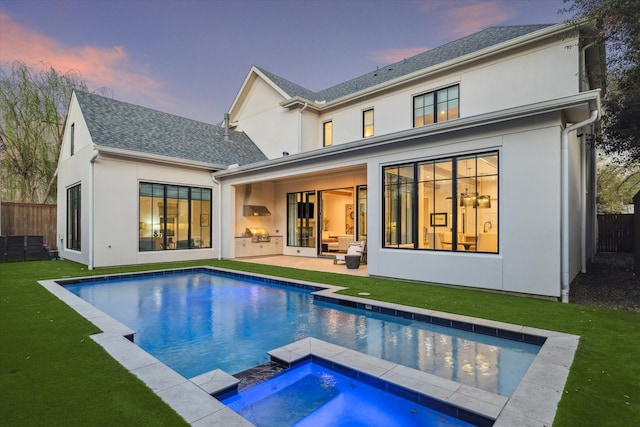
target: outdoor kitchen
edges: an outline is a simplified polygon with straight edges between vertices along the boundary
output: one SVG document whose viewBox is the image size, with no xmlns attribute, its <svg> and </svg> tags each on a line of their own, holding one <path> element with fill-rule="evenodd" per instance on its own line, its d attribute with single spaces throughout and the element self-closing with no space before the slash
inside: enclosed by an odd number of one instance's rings
<svg viewBox="0 0 640 427">
<path fill-rule="evenodd" d="M 236 257 L 248 257 L 272 255 L 283 254 L 283 236 L 279 235 L 271 235 L 269 231 L 261 220 L 271 216 L 271 212 L 264 203 L 265 199 L 262 193 L 262 184 L 248 184 L 244 186 L 244 194 L 242 210 L 245 224 L 244 229 L 235 239 L 236 253 Z"/>
</svg>

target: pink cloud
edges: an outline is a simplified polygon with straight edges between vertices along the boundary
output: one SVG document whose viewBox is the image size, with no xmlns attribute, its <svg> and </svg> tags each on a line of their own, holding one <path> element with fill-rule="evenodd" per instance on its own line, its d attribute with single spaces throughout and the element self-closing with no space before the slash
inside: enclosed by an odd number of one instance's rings
<svg viewBox="0 0 640 427">
<path fill-rule="evenodd" d="M 455 7 L 442 11 L 444 15 L 444 22 L 452 24 L 448 32 L 453 36 L 460 37 L 471 34 L 489 26 L 500 24 L 514 16 L 515 12 L 512 7 L 505 2 L 498 0 L 491 1 L 473 2 L 474 3 L 465 2 L 464 6 Z"/>
<path fill-rule="evenodd" d="M 372 58 L 376 63 L 385 64 L 389 64 L 394 63 L 413 56 L 426 51 L 430 48 L 422 47 L 409 47 L 405 48 L 389 49 L 373 52 Z"/>
<path fill-rule="evenodd" d="M 109 47 L 87 46 L 66 46 L 56 40 L 43 35 L 31 29 L 22 26 L 12 21 L 8 14 L 0 11 L 0 61 L 3 67 L 10 67 L 11 63 L 17 60 L 24 62 L 29 66 L 38 66 L 43 62 L 49 64 L 59 72 L 78 71 L 90 90 L 106 87 L 117 92 L 137 92 L 145 95 L 162 96 L 159 92 L 162 87 L 162 83 L 142 72 L 139 67 L 131 61 L 124 47 L 120 46 Z"/>
</svg>

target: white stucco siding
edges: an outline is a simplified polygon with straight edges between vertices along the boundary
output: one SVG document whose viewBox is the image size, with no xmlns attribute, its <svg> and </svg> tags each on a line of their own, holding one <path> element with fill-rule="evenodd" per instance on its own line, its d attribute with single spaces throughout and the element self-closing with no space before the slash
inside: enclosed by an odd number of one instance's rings
<svg viewBox="0 0 640 427">
<path fill-rule="evenodd" d="M 560 210 L 559 163 L 560 125 L 558 115 L 534 123 L 526 120 L 514 125 L 493 126 L 491 131 L 477 132 L 473 135 L 434 138 L 430 141 L 411 145 L 411 150 L 390 151 L 372 160 L 368 168 L 368 222 L 369 274 L 403 279 L 434 282 L 551 296 L 559 296 L 560 262 L 559 242 L 560 236 L 559 214 Z M 384 165 L 490 150 L 498 150 L 500 158 L 499 223 L 499 254 L 450 253 L 382 248 L 382 193 L 381 170 Z"/>
<path fill-rule="evenodd" d="M 540 121 L 539 127 L 509 133 L 502 138 L 504 143 L 501 155 L 500 232 L 500 251 L 504 260 L 503 276 L 504 290 L 552 296 L 556 297 L 560 295 L 560 276 L 561 266 L 560 243 L 560 138 L 561 126 L 557 123 Z"/>
<path fill-rule="evenodd" d="M 84 264 L 88 264 L 88 253 L 85 249 L 89 247 L 89 235 L 84 231 L 88 229 L 89 223 L 89 199 L 88 195 L 89 177 L 89 161 L 93 151 L 91 145 L 83 144 L 83 148 L 76 150 L 74 155 L 61 160 L 59 166 L 57 185 L 57 230 L 58 238 L 56 244 L 58 248 L 60 257 Z M 67 249 L 67 190 L 76 185 L 81 185 L 81 234 L 80 251 Z"/>
<path fill-rule="evenodd" d="M 84 250 L 89 245 L 88 234 L 83 231 L 88 229 L 89 221 L 88 185 L 89 177 L 89 163 L 93 150 L 93 146 L 90 134 L 74 93 L 71 100 L 65 126 L 60 156 L 58 162 L 57 191 L 57 238 L 55 244 L 58 249 L 60 257 L 84 264 L 88 264 L 88 252 Z M 81 185 L 81 251 L 67 249 L 67 190 L 74 185 Z M 74 133 L 74 152 L 71 156 L 71 130 L 73 124 Z"/>
<path fill-rule="evenodd" d="M 461 78 L 460 99 L 461 116 L 466 117 L 479 114 L 571 95 L 579 92 L 579 50 L 574 39 L 559 41 L 553 44 L 494 61 L 466 70 Z"/>
<path fill-rule="evenodd" d="M 196 170 L 146 163 L 137 163 L 101 155 L 96 161 L 94 170 L 95 192 L 94 265 L 98 267 L 213 258 L 215 254 L 216 243 L 215 239 L 217 210 L 215 206 L 216 200 L 215 189 L 208 171 Z M 148 182 L 210 188 L 214 190 L 212 203 L 213 209 L 211 221 L 214 231 L 213 249 L 172 250 L 145 252 L 139 252 L 139 182 Z"/>
<path fill-rule="evenodd" d="M 59 161 L 59 163 L 71 157 L 71 129 L 73 124 L 74 134 L 74 154 L 87 147 L 93 146 L 90 134 L 74 93 L 71 100 L 67 118 L 65 124 L 65 128 Z"/>
<path fill-rule="evenodd" d="M 247 89 L 248 92 L 242 103 L 238 106 L 237 113 L 231 117 L 232 122 L 237 122 L 238 124 L 235 130 L 245 132 L 265 154 L 270 159 L 281 157 L 284 150 L 295 154 L 298 150 L 298 112 L 282 108 L 279 104 L 284 98 L 262 79 L 257 78 L 252 81 Z"/>
<path fill-rule="evenodd" d="M 578 93 L 579 71 L 579 50 L 575 45 L 575 39 L 567 39 L 481 63 L 462 70 L 454 70 L 429 77 L 420 82 L 404 87 L 393 92 L 369 96 L 366 101 L 361 101 L 324 112 L 319 116 L 317 124 L 317 134 L 322 135 L 322 123 L 328 120 L 333 120 L 333 140 L 335 145 L 362 139 L 362 111 L 374 108 L 375 135 L 382 135 L 413 128 L 413 97 L 422 94 L 457 84 L 460 86 L 460 117 L 468 117 L 562 97 Z"/>
</svg>

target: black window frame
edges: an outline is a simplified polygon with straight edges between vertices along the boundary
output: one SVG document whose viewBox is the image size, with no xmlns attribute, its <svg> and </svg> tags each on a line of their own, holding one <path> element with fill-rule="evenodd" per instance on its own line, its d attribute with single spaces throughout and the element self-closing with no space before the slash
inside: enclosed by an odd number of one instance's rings
<svg viewBox="0 0 640 427">
<path fill-rule="evenodd" d="M 67 189 L 67 228 L 66 249 L 81 251 L 81 239 L 82 235 L 81 230 L 81 221 L 82 217 L 81 213 L 82 209 L 81 184 L 77 184 L 68 188 Z"/>
<path fill-rule="evenodd" d="M 159 214 L 160 222 L 158 226 L 158 237 L 153 231 L 152 237 L 139 235 L 139 252 L 150 252 L 181 249 L 212 249 L 213 238 L 213 228 L 211 224 L 213 205 L 213 194 L 211 188 L 203 187 L 193 187 L 170 184 L 146 182 L 140 181 L 138 188 L 138 215 L 140 219 L 141 203 L 141 198 L 150 196 L 141 193 L 143 186 L 150 186 L 152 191 L 162 189 L 162 197 L 157 197 L 161 202 L 162 210 Z M 187 200 L 187 206 L 187 234 L 186 239 L 176 240 L 175 245 L 170 244 L 173 239 L 173 234 L 169 236 L 168 218 L 169 200 Z M 205 223 L 209 234 L 205 240 L 201 238 L 197 245 L 194 239 L 194 232 L 193 228 L 194 220 L 193 201 L 209 201 L 208 211 L 203 213 L 200 207 L 200 216 L 195 223 L 200 225 L 199 236 L 201 236 L 202 229 Z M 161 245 L 157 248 L 154 244 L 148 245 L 147 239 L 161 238 Z M 202 241 L 208 241 L 208 245 L 202 245 Z M 173 194 L 176 197 L 168 197 Z M 141 222 L 140 228 L 144 227 Z"/>
<path fill-rule="evenodd" d="M 363 110 L 362 113 L 362 137 L 365 138 L 369 138 L 374 136 L 375 134 L 375 119 L 374 108 L 368 108 L 370 109 Z M 367 113 L 371 113 L 371 121 L 370 123 L 366 122 L 366 117 Z M 366 135 L 366 131 L 369 126 L 370 126 L 372 131 L 370 135 Z"/>
<path fill-rule="evenodd" d="M 323 122 L 323 147 L 333 146 L 333 123 L 332 119 L 327 121 Z M 327 143 L 327 125 L 330 125 L 329 134 L 329 143 Z"/>
<path fill-rule="evenodd" d="M 460 84 L 455 84 L 434 90 L 416 95 L 412 96 L 412 122 L 414 128 L 426 126 L 433 124 L 460 118 Z M 448 90 L 455 87 L 457 88 L 458 96 L 459 97 L 451 99 L 457 99 L 458 107 L 458 113 L 457 117 L 448 118 L 445 120 L 439 120 L 438 113 L 438 93 L 444 90 Z M 434 119 L 433 123 L 424 123 L 420 125 L 416 125 L 416 112 L 418 109 L 416 106 L 416 100 L 427 96 L 429 95 L 433 95 L 432 112 Z M 419 117 L 425 117 L 424 113 Z M 424 106 L 419 108 L 424 110 Z M 450 101 L 448 97 L 446 102 Z"/>
<path fill-rule="evenodd" d="M 445 252 L 451 252 L 496 254 L 500 253 L 499 238 L 496 252 L 484 252 L 476 250 L 471 251 L 458 249 L 458 209 L 461 202 L 459 180 L 463 182 L 464 178 L 459 177 L 457 164 L 459 160 L 495 155 L 499 166 L 500 153 L 496 150 L 475 153 L 447 156 L 435 159 L 423 159 L 382 166 L 381 178 L 382 182 L 382 202 L 381 247 L 385 249 L 395 249 L 437 251 L 437 248 L 421 248 L 419 244 L 420 233 L 418 217 L 419 213 L 418 186 L 423 182 L 419 180 L 418 168 L 422 162 L 429 161 L 445 161 L 450 160 L 452 164 L 452 174 L 451 215 L 454 219 L 450 225 L 452 242 L 451 249 Z M 409 209 L 406 213 L 412 218 L 408 220 L 399 213 L 392 218 L 396 220 L 395 231 L 391 226 L 392 212 L 387 212 L 387 193 L 390 189 L 390 185 L 386 182 L 387 170 L 396 169 L 401 170 L 399 168 L 412 169 L 414 175 L 406 181 L 410 181 L 410 196 Z M 410 222 L 412 228 L 410 234 L 403 233 L 403 220 Z M 499 208 L 497 210 L 497 220 L 496 233 L 499 237 L 500 215 Z M 398 187 L 403 186 L 407 188 L 407 184 L 399 181 L 393 184 Z M 496 185 L 499 194 L 499 167 L 496 176 L 498 180 Z M 400 191 L 396 191 L 396 198 L 401 198 Z M 475 179 L 486 176 L 476 174 Z M 401 201 L 397 201 L 395 205 L 401 205 Z M 397 176 L 401 176 L 398 171 Z"/>
</svg>

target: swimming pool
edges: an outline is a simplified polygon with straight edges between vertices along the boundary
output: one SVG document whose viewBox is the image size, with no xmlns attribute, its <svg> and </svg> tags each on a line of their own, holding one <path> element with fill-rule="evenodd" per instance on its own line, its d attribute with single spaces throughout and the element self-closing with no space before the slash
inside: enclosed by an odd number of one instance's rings
<svg viewBox="0 0 640 427">
<path fill-rule="evenodd" d="M 141 276 L 68 284 L 66 288 L 136 331 L 135 340 L 138 345 L 187 378 L 218 368 L 234 374 L 266 361 L 269 350 L 306 337 L 313 337 L 501 395 L 510 396 L 538 352 L 538 345 L 474 333 L 461 329 L 451 329 L 438 324 L 438 317 L 430 317 L 430 323 L 388 315 L 370 306 L 361 309 L 337 305 L 329 298 L 314 298 L 311 292 L 321 287 L 292 287 L 281 281 L 226 274 L 216 274 L 203 270 Z"/>
<path fill-rule="evenodd" d="M 507 323 L 372 300 L 366 298 L 335 294 L 341 287 L 287 279 L 289 286 L 299 286 L 304 289 L 324 289 L 314 293 L 314 298 L 337 305 L 393 315 L 402 318 L 444 325 L 492 336 L 500 336 L 540 345 L 540 350 L 520 383 L 510 397 L 505 397 L 351 350 L 312 338 L 306 338 L 269 351 L 271 357 L 290 366 L 307 357 L 321 357 L 332 361 L 335 367 L 345 366 L 368 374 L 370 379 L 380 378 L 392 382 L 403 389 L 410 390 L 432 397 L 435 402 L 440 402 L 492 421 L 494 427 L 510 427 L 514 425 L 552 425 L 580 340 L 579 336 L 528 326 Z M 157 275 L 173 274 L 177 271 L 194 271 L 217 272 L 240 277 L 255 276 L 266 282 L 281 283 L 284 279 L 206 266 L 172 270 L 160 270 L 126 274 L 40 280 L 38 284 L 101 330 L 89 337 L 129 372 L 139 378 L 161 399 L 170 406 L 189 423 L 243 426 L 249 427 L 253 425 L 212 396 L 238 385 L 239 379 L 217 369 L 194 378 L 187 379 L 132 342 L 136 332 L 66 289 L 65 285 Z"/>
<path fill-rule="evenodd" d="M 399 426 L 406 427 L 447 426 L 472 427 L 473 425 L 461 420 L 419 403 L 417 396 L 412 401 L 385 390 L 386 387 L 376 387 L 330 369 L 326 362 L 317 359 L 313 362 L 308 361 L 288 370 L 269 380 L 239 393 L 220 397 L 223 403 L 259 427 L 292 426 L 300 427 L 323 426 Z"/>
</svg>

